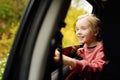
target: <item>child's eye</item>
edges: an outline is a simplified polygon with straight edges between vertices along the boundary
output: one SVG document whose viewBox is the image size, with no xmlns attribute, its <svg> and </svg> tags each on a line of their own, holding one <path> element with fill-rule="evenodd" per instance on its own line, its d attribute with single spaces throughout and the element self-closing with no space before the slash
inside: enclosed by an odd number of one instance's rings
<svg viewBox="0 0 120 80">
<path fill-rule="evenodd" d="M 86 30 L 85 26 L 84 28 L 83 26 L 82 30 Z"/>
<path fill-rule="evenodd" d="M 76 31 L 80 30 L 78 29 L 80 28 L 76 28 Z"/>
<path fill-rule="evenodd" d="M 81 29 L 84 30 L 88 29 L 87 26 L 82 26 Z"/>
<path fill-rule="evenodd" d="M 77 28 L 76 27 L 76 31 L 83 30 L 85 30 L 89 28 L 86 26 L 82 26 Z"/>
</svg>

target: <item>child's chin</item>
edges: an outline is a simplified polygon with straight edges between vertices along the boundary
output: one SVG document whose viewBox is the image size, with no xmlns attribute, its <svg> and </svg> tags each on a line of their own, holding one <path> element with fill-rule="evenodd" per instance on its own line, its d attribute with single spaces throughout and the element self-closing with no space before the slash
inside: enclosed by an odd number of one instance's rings
<svg viewBox="0 0 120 80">
<path fill-rule="evenodd" d="M 82 44 L 84 44 L 84 41 L 78 41 Z"/>
</svg>

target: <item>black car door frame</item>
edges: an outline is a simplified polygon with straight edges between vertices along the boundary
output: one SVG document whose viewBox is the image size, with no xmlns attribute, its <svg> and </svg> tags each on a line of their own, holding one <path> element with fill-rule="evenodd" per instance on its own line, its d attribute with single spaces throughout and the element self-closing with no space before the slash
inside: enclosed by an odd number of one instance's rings
<svg viewBox="0 0 120 80">
<path fill-rule="evenodd" d="M 48 54 L 50 54 L 50 45 L 53 37 L 52 35 L 58 30 L 59 31 L 58 25 L 62 22 L 64 22 L 64 19 L 66 15 L 70 2 L 70 0 L 30 0 L 24 12 L 23 16 L 21 20 L 20 26 L 17 33 L 11 50 L 9 55 L 5 70 L 3 78 L 3 80 L 42 80 L 44 76 L 45 72 L 44 73 L 47 60 L 45 60 L 49 57 Z"/>
</svg>

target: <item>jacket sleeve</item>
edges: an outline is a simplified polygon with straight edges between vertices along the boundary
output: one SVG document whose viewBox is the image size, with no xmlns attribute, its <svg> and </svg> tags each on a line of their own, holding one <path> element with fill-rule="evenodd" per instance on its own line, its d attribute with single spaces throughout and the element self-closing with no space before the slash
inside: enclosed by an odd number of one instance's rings
<svg viewBox="0 0 120 80">
<path fill-rule="evenodd" d="M 104 63 L 105 64 L 104 56 L 105 58 L 104 54 L 103 49 L 99 49 L 99 50 L 96 55 L 95 55 L 93 60 L 91 61 L 90 62 L 84 59 L 82 60 L 74 60 L 76 61 L 76 65 L 75 69 L 76 69 L 81 72 L 84 71 L 92 72 L 101 71 L 103 68 Z"/>
</svg>

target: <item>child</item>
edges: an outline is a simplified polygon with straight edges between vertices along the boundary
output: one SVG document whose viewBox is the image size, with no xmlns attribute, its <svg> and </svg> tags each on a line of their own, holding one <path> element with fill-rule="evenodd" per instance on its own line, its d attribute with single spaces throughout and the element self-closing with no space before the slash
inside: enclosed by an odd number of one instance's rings
<svg viewBox="0 0 120 80">
<path fill-rule="evenodd" d="M 79 19 L 77 19 L 75 24 L 76 28 L 76 35 L 81 44 L 83 44 L 83 47 L 82 48 L 78 48 L 76 53 L 77 53 L 78 57 L 79 56 L 83 58 L 81 60 L 75 59 L 77 58 L 72 58 L 68 56 L 67 55 L 67 54 L 63 52 L 62 58 L 63 62 L 64 65 L 68 65 L 71 71 L 68 76 L 67 76 L 65 80 L 75 80 L 75 75 L 78 75 L 79 76 L 79 80 L 97 80 L 101 79 L 99 77 L 99 72 L 101 72 L 103 68 L 103 66 L 105 63 L 105 58 L 103 44 L 100 34 L 101 32 L 100 26 L 101 22 L 100 19 L 98 19 L 95 15 L 91 14 L 84 14 L 86 15 L 82 15 L 77 18 Z M 55 61 L 57 61 L 58 62 L 60 58 L 59 56 L 60 54 L 59 50 L 56 49 L 55 51 L 55 55 L 54 57 Z"/>
</svg>

